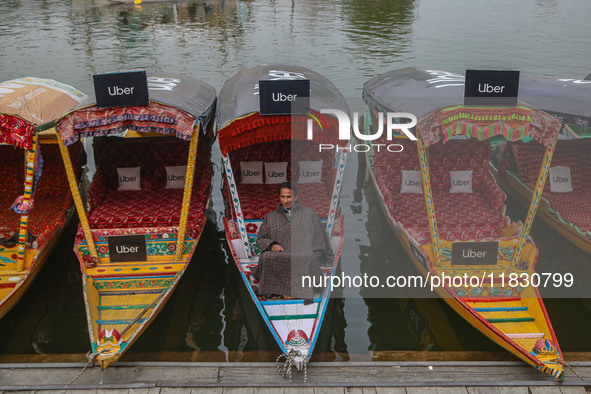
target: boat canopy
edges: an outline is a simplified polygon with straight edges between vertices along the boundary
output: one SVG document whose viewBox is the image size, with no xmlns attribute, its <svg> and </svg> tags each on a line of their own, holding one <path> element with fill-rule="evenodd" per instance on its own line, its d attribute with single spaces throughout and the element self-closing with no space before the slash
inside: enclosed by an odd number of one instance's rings
<svg viewBox="0 0 591 394">
<path fill-rule="evenodd" d="M 33 136 L 37 128 L 42 129 L 44 125 L 53 121 L 68 112 L 86 98 L 85 94 L 68 85 L 49 79 L 29 77 L 0 82 L 0 143 L 10 144 L 20 148 L 30 150 L 33 144 Z"/>
<path fill-rule="evenodd" d="M 155 73 L 147 75 L 150 100 L 150 105 L 106 108 L 97 108 L 94 95 L 57 122 L 56 127 L 66 146 L 85 137 L 96 137 L 117 134 L 129 129 L 142 133 L 154 132 L 164 134 L 174 133 L 176 137 L 185 140 L 190 140 L 196 124 L 200 122 L 202 131 L 206 132 L 204 125 L 208 124 L 213 115 L 216 102 L 216 92 L 213 87 L 193 77 L 162 73 Z"/>
<path fill-rule="evenodd" d="M 591 80 L 580 80 L 546 77 L 522 76 L 520 79 L 520 96 L 529 103 L 537 108 L 539 108 L 561 120 L 564 123 L 579 126 L 585 128 L 591 128 Z M 590 137 L 591 134 L 578 133 L 582 137 Z"/>
<path fill-rule="evenodd" d="M 418 120 L 417 128 L 426 147 L 441 141 L 445 142 L 454 135 L 464 135 L 482 140 L 502 135 L 505 139 L 515 141 L 529 136 L 546 146 L 552 144 L 560 131 L 562 123 L 546 113 L 521 102 L 515 107 L 464 106 L 464 75 L 433 69 L 410 67 L 385 73 L 370 80 L 364 85 L 363 98 L 367 105 L 377 112 L 402 112 L 414 114 Z"/>
<path fill-rule="evenodd" d="M 218 106 L 216 116 L 217 127 L 219 131 L 219 144 L 223 154 L 244 147 L 257 143 L 291 139 L 298 140 L 307 140 L 306 127 L 308 119 L 313 119 L 314 141 L 321 143 L 341 144 L 347 141 L 338 140 L 338 123 L 336 118 L 320 114 L 320 109 L 336 109 L 349 114 L 349 108 L 344 98 L 338 90 L 328 79 L 317 73 L 303 67 L 289 65 L 274 64 L 256 66 L 239 72 L 225 82 L 219 96 L 221 105 Z M 289 80 L 310 79 L 310 107 L 311 111 L 309 115 L 260 115 L 260 106 L 258 85 L 260 80 Z M 301 123 L 303 127 L 292 128 L 293 122 Z"/>
</svg>

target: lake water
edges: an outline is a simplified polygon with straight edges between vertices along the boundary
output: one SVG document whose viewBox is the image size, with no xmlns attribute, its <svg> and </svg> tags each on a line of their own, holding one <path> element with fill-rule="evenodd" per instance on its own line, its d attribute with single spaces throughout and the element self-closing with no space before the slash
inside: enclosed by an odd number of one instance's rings
<svg viewBox="0 0 591 394">
<path fill-rule="evenodd" d="M 358 99 L 365 81 L 385 71 L 408 66 L 427 66 L 460 73 L 467 69 L 513 69 L 529 74 L 583 79 L 590 72 L 591 36 L 591 2 L 576 0 L 481 1 L 461 0 L 311 0 L 193 1 L 135 6 L 104 0 L 1 0 L 0 5 L 0 80 L 29 76 L 52 78 L 91 93 L 93 73 L 137 69 L 194 75 L 219 89 L 234 72 L 261 63 L 301 64 L 330 78 L 346 98 Z M 128 357 L 145 360 L 268 360 L 277 356 L 277 347 L 249 301 L 228 253 L 218 222 L 223 209 L 219 170 L 215 177 L 212 217 L 188 271 L 163 311 L 132 348 Z M 442 300 L 430 298 L 371 299 L 351 288 L 342 299 L 333 299 L 316 351 L 323 360 L 387 357 L 389 351 L 501 351 L 494 344 L 455 314 Z M 75 223 L 65 236 L 35 284 L 17 306 L 0 323 L 0 354 L 83 354 L 89 350 L 79 268 L 72 250 Z M 374 204 L 375 194 L 357 157 L 350 155 L 341 206 L 346 218 L 347 241 L 342 256 L 343 270 L 352 275 L 359 273 L 381 273 L 412 266 Z M 564 352 L 591 352 L 591 341 L 585 340 L 591 328 L 591 302 L 587 299 L 546 299 L 545 303 Z M 540 249 L 539 270 L 547 267 L 589 264 L 589 257 L 575 249 L 537 220 L 532 233 Z M 508 209 L 519 217 L 524 210 L 510 199 Z M 212 160 L 220 165 L 220 151 L 215 147 Z"/>
</svg>

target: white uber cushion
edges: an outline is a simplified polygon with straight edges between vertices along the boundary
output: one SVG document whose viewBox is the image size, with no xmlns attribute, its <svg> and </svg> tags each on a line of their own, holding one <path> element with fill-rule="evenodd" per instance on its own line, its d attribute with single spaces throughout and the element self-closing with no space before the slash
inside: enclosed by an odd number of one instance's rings
<svg viewBox="0 0 591 394">
<path fill-rule="evenodd" d="M 473 170 L 465 170 L 463 171 L 449 171 L 450 175 L 451 187 L 449 193 L 473 193 L 472 181 L 473 175 Z"/>
<path fill-rule="evenodd" d="M 550 178 L 550 184 L 551 192 L 562 193 L 573 192 L 570 167 L 566 166 L 554 166 L 556 167 L 551 167 L 549 172 Z"/>
<path fill-rule="evenodd" d="M 165 166 L 166 174 L 166 184 L 165 189 L 184 189 L 187 166 Z"/>
<path fill-rule="evenodd" d="M 299 174 L 298 183 L 304 184 L 305 183 L 321 183 L 322 173 L 322 161 L 299 161 Z"/>
<path fill-rule="evenodd" d="M 118 178 L 118 190 L 141 190 L 140 167 L 126 167 L 122 168 L 117 168 Z"/>
<path fill-rule="evenodd" d="M 277 184 L 282 183 L 288 181 L 286 176 L 287 172 L 287 162 L 264 162 L 265 174 L 265 184 Z"/>
<path fill-rule="evenodd" d="M 263 161 L 240 161 L 241 177 L 241 183 L 246 184 L 263 184 Z"/>
<path fill-rule="evenodd" d="M 400 193 L 416 193 L 421 194 L 423 193 L 421 172 L 418 170 L 402 170 L 401 188 Z"/>
</svg>

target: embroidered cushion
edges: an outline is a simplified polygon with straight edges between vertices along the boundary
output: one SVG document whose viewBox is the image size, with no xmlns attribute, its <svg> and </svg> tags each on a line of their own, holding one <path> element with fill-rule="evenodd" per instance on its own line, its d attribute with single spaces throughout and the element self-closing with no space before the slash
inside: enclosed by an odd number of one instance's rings
<svg viewBox="0 0 591 394">
<path fill-rule="evenodd" d="M 451 186 L 449 193 L 473 193 L 472 182 L 473 170 L 466 170 L 462 171 L 449 171 L 450 176 Z"/>
<path fill-rule="evenodd" d="M 263 184 L 263 161 L 240 161 L 241 177 L 241 183 L 246 184 Z"/>
<path fill-rule="evenodd" d="M 565 193 L 573 191 L 571 175 L 570 167 L 564 166 L 555 166 L 550 168 L 549 174 L 550 182 L 550 186 L 551 192 L 560 193 Z"/>
<path fill-rule="evenodd" d="M 416 193 L 421 194 L 423 193 L 421 172 L 417 170 L 401 170 L 402 176 L 400 193 Z"/>
<path fill-rule="evenodd" d="M 279 184 L 287 181 L 287 162 L 264 162 L 265 174 L 265 184 Z"/>
<path fill-rule="evenodd" d="M 166 184 L 165 189 L 184 189 L 187 166 L 165 166 L 166 174 Z"/>
<path fill-rule="evenodd" d="M 117 168 L 118 180 L 118 186 L 117 190 L 141 190 L 140 167 L 125 167 L 123 168 Z"/>
<path fill-rule="evenodd" d="M 298 183 L 302 184 L 311 183 L 321 183 L 322 179 L 322 160 L 316 161 L 299 161 L 299 174 Z"/>
</svg>

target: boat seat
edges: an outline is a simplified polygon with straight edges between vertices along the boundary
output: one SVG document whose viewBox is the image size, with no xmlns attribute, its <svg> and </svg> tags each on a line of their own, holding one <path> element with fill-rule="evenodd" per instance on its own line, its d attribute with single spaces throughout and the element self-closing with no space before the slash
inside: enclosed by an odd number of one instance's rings
<svg viewBox="0 0 591 394">
<path fill-rule="evenodd" d="M 279 205 L 279 199 L 277 189 L 278 185 L 270 184 L 242 184 L 238 186 L 238 194 L 240 197 L 241 206 L 245 219 L 260 219 L 264 218 L 266 214 L 276 209 Z M 298 184 L 298 198 L 301 203 L 313 209 L 318 214 L 320 218 L 327 218 L 330 201 L 329 194 L 324 183 L 318 183 L 316 184 Z"/>
<path fill-rule="evenodd" d="M 429 156 L 431 183 L 438 228 L 441 237 L 449 241 L 494 238 L 501 237 L 506 225 L 501 210 L 506 198 L 505 194 L 494 181 L 487 171 L 489 144 L 473 140 L 462 140 L 435 145 L 429 148 Z M 401 179 L 401 170 L 419 170 L 419 163 L 416 144 L 407 139 L 402 139 L 398 142 L 405 147 L 401 153 L 376 155 L 375 173 L 378 186 L 382 193 L 391 215 L 407 229 L 420 245 L 430 241 L 430 233 L 424 196 L 420 194 L 412 194 L 400 193 Z M 473 169 L 473 193 L 449 193 L 450 185 L 449 171 Z"/>
<path fill-rule="evenodd" d="M 97 162 L 97 171 L 94 176 L 89 192 L 91 207 L 88 216 L 90 227 L 94 229 L 104 229 L 174 227 L 179 225 L 182 207 L 184 189 L 165 189 L 166 175 L 165 166 L 187 165 L 189 143 L 172 137 L 137 141 L 115 140 L 111 141 L 103 140 L 94 143 L 95 155 Z M 209 154 L 198 150 L 188 222 L 187 234 L 194 238 L 200 233 L 205 221 L 204 213 L 211 190 L 211 184 L 213 172 Z M 117 167 L 139 166 L 141 170 L 141 191 L 117 191 Z M 206 149 L 205 144 L 199 149 Z"/>
<path fill-rule="evenodd" d="M 102 204 L 94 208 L 88 215 L 90 227 L 96 229 L 119 228 L 162 227 L 178 226 L 180 221 L 183 193 L 182 189 L 157 189 L 145 191 L 109 191 L 104 198 Z M 206 199 L 204 198 L 211 185 L 193 193 L 190 206 L 187 233 L 190 237 L 195 237 L 205 222 L 204 212 Z"/>
<path fill-rule="evenodd" d="M 43 159 L 42 175 L 33 197 L 34 206 L 29 216 L 28 228 L 30 233 L 35 236 L 39 247 L 42 247 L 56 227 L 65 225 L 67 213 L 72 204 L 72 199 L 63 163 L 58 145 L 54 144 L 49 144 L 41 146 L 41 151 Z M 19 149 L 15 150 L 9 146 L 2 146 L 0 166 L 0 177 L 3 190 L 0 199 L 0 236 L 6 237 L 12 232 L 18 232 L 20 224 L 20 215 L 9 209 L 17 197 L 23 194 L 24 189 L 23 178 L 25 165 L 23 151 Z M 75 167 L 79 177 L 81 174 L 81 165 L 84 159 L 84 153 L 80 143 L 69 146 L 70 154 L 73 163 L 79 163 Z M 13 162 L 6 162 L 13 159 Z"/>
<path fill-rule="evenodd" d="M 240 184 L 240 161 L 288 162 L 286 179 L 291 181 L 291 174 L 298 174 L 298 162 L 322 160 L 322 183 L 297 184 L 299 200 L 304 204 L 312 208 L 322 218 L 327 218 L 330 201 L 330 196 L 336 175 L 336 169 L 334 165 L 333 153 L 329 151 L 320 153 L 316 145 L 303 141 L 275 141 L 265 143 L 265 150 L 261 149 L 261 145 L 254 145 L 239 149 L 230 154 L 232 169 L 236 177 L 239 198 L 245 219 L 262 219 L 269 212 L 277 208 L 279 204 L 277 189 L 278 184 Z M 223 193 L 227 201 L 231 201 L 229 190 L 225 179 Z"/>
<path fill-rule="evenodd" d="M 591 172 L 587 169 L 591 168 L 591 159 L 588 152 L 591 148 L 591 139 L 580 139 L 575 141 L 565 140 L 558 141 L 554 153 L 551 166 L 565 166 L 570 167 L 573 192 L 562 193 L 550 192 L 549 175 L 544 185 L 543 196 L 550 204 L 551 209 L 559 213 L 563 220 L 576 226 L 582 231 L 591 231 Z M 514 147 L 518 173 L 520 178 L 529 188 L 533 189 L 541 166 L 545 150 L 542 145 L 535 143 L 516 143 Z"/>
</svg>

